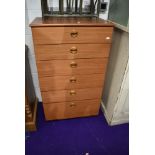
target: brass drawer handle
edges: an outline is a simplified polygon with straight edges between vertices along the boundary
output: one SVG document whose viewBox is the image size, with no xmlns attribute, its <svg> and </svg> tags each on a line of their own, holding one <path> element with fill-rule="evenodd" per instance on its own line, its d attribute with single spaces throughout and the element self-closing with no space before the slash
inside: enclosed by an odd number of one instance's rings
<svg viewBox="0 0 155 155">
<path fill-rule="evenodd" d="M 77 63 L 75 62 L 71 62 L 70 66 L 73 68 L 76 68 L 77 67 Z"/>
<path fill-rule="evenodd" d="M 76 104 L 72 102 L 71 104 L 70 102 L 70 107 L 75 107 L 76 105 Z"/>
<path fill-rule="evenodd" d="M 76 94 L 75 90 L 71 90 L 70 93 L 70 95 L 76 95 Z"/>
<path fill-rule="evenodd" d="M 70 33 L 71 37 L 76 38 L 78 36 L 78 32 L 77 31 L 73 31 Z"/>
<path fill-rule="evenodd" d="M 75 54 L 77 53 L 77 48 L 76 47 L 72 47 L 70 50 L 70 53 Z"/>
<path fill-rule="evenodd" d="M 73 83 L 75 83 L 77 81 L 75 77 L 71 77 L 73 78 L 70 78 L 70 82 Z"/>
</svg>

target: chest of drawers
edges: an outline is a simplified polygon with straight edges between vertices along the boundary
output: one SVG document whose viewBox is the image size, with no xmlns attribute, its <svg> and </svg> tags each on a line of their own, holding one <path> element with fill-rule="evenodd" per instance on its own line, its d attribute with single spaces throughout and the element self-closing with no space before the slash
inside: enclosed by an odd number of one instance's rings
<svg viewBox="0 0 155 155">
<path fill-rule="evenodd" d="M 71 118 L 88 116 L 97 115 L 99 110 L 100 104 L 100 100 L 104 83 L 109 54 L 109 52 L 112 40 L 113 25 L 110 23 L 100 19 L 86 18 L 47 18 L 49 19 L 36 18 L 30 25 L 32 29 L 33 40 L 40 86 L 43 103 L 43 106 L 46 120 L 64 119 Z"/>
</svg>

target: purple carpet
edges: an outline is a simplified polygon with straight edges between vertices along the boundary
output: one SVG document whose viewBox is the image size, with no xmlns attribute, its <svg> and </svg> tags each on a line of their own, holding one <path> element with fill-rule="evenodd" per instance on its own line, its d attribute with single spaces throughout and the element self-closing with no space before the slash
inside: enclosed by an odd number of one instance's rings
<svg viewBox="0 0 155 155">
<path fill-rule="evenodd" d="M 108 126 L 108 125 L 101 111 L 98 116 L 92 117 L 80 118 L 64 120 L 54 121 L 45 121 L 41 102 L 40 104 L 39 102 L 38 107 L 37 119 L 38 129 L 36 132 L 31 132 L 26 133 L 26 138 L 25 147 L 26 155 L 129 155 L 129 125 L 127 124 L 120 125 L 114 126 Z"/>
</svg>

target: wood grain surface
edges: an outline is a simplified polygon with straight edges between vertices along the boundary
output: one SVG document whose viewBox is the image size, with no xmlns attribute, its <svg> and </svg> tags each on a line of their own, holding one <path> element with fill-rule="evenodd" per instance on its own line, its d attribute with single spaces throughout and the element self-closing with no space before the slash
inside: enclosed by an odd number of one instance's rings
<svg viewBox="0 0 155 155">
<path fill-rule="evenodd" d="M 34 44 L 52 44 L 71 43 L 98 43 L 96 44 L 103 43 L 111 43 L 112 39 L 112 37 L 113 27 L 34 27 L 33 29 L 32 27 L 33 40 Z"/>
<path fill-rule="evenodd" d="M 43 61 L 37 61 L 37 67 L 39 75 L 39 77 L 51 76 L 62 75 L 75 75 L 92 74 L 96 74 L 100 73 L 104 74 L 105 73 L 108 60 L 107 58 L 102 58 L 104 59 L 85 59 L 67 60 L 61 60 Z M 74 64 L 76 64 L 75 68 L 74 65 Z"/>
<path fill-rule="evenodd" d="M 47 104 L 43 104 L 45 116 L 46 120 L 65 119 L 68 118 L 83 117 L 88 116 L 97 115 L 99 110 L 100 104 L 100 99 L 95 99 L 97 100 L 85 100 L 81 101 L 67 102 L 61 102 L 56 104 L 52 103 Z"/>
<path fill-rule="evenodd" d="M 104 74 L 93 74 L 89 75 L 81 75 L 65 76 L 57 76 L 47 77 L 43 77 L 39 79 L 40 83 L 40 87 L 41 91 L 59 90 L 71 89 L 84 88 L 90 88 L 99 87 L 103 87 L 104 78 Z"/>
<path fill-rule="evenodd" d="M 48 60 L 65 59 L 71 59 L 88 58 L 102 58 L 109 57 L 110 46 L 112 46 L 109 44 L 60 44 L 56 45 L 36 45 L 35 48 L 36 59 L 39 60 Z"/>
<path fill-rule="evenodd" d="M 101 98 L 102 88 L 102 87 L 98 88 L 91 88 L 79 89 L 63 90 L 49 91 L 45 92 L 41 92 L 42 96 L 43 103 L 46 104 L 44 103 L 58 102 L 69 101 L 73 101 L 89 99 L 97 99 Z M 70 94 L 73 92 L 74 90 L 74 94 Z"/>
<path fill-rule="evenodd" d="M 76 17 L 62 18 L 58 17 L 57 19 L 57 17 L 51 18 L 53 17 L 45 18 L 38 17 L 34 19 L 30 25 L 32 27 L 56 27 L 54 26 L 64 27 L 71 26 L 82 27 L 80 26 L 85 27 L 113 27 L 114 25 L 114 24 L 108 21 L 98 18 L 80 18 Z"/>
</svg>

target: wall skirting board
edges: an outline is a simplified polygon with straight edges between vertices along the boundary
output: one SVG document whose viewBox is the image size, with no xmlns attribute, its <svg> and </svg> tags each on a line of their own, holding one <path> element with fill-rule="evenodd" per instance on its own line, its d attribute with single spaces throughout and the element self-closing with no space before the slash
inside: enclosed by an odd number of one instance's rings
<svg viewBox="0 0 155 155">
<path fill-rule="evenodd" d="M 111 125 L 111 122 L 105 107 L 103 101 L 101 101 L 101 109 L 105 117 L 108 124 Z"/>
<path fill-rule="evenodd" d="M 118 120 L 114 120 L 113 117 L 111 120 L 110 117 L 109 118 L 108 113 L 104 105 L 103 101 L 101 101 L 101 109 L 105 117 L 107 122 L 110 126 L 122 124 L 127 123 L 129 122 L 128 117 L 119 118 Z"/>
</svg>

